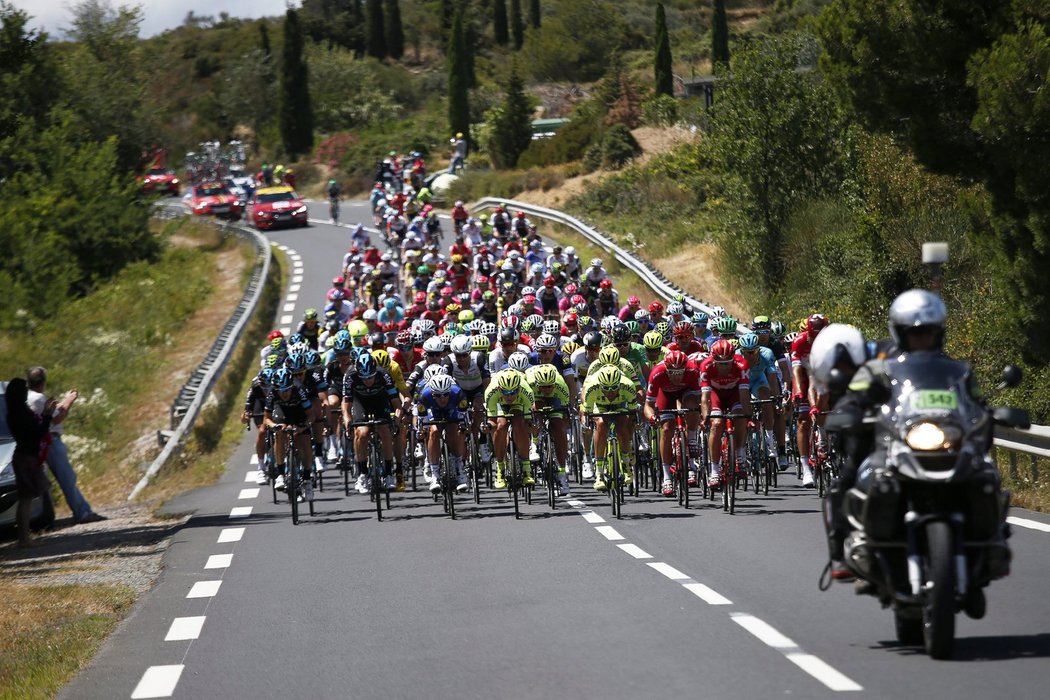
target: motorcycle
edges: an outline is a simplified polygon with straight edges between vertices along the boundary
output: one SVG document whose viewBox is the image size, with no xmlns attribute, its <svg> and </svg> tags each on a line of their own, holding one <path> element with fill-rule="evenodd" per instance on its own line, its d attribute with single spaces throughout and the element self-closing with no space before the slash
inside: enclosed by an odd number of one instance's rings
<svg viewBox="0 0 1050 700">
<path fill-rule="evenodd" d="M 875 452 L 885 460 L 868 458 L 859 469 L 856 485 L 845 494 L 844 512 L 850 529 L 844 540 L 844 563 L 858 578 L 857 593 L 872 595 L 894 612 L 897 638 L 903 644 L 924 646 L 926 653 L 939 660 L 952 657 L 956 614 L 961 610 L 974 619 L 983 618 L 986 606 L 984 587 L 1009 573 L 1011 554 L 1006 542 L 1009 532 L 1006 521 L 1010 493 L 1000 490 L 998 468 L 990 456 L 995 425 L 1026 429 L 1030 423 L 1027 411 L 1006 407 L 990 408 L 974 396 L 970 367 L 938 353 L 915 352 L 885 361 L 890 381 L 889 394 L 874 417 L 863 419 L 875 424 Z M 834 414 L 828 417 L 828 431 L 856 429 L 857 418 Z M 997 390 L 1020 383 L 1020 369 L 1007 365 Z"/>
</svg>

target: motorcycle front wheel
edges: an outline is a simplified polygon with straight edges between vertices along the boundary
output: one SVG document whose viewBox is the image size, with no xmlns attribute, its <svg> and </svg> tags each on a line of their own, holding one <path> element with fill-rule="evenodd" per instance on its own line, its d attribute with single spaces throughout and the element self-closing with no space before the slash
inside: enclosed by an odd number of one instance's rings
<svg viewBox="0 0 1050 700">
<path fill-rule="evenodd" d="M 926 526 L 926 576 L 929 586 L 926 592 L 922 618 L 924 643 L 927 654 L 934 659 L 949 659 L 952 655 L 954 643 L 955 619 L 955 586 L 953 566 L 953 533 L 948 523 L 940 521 L 931 521 Z"/>
</svg>

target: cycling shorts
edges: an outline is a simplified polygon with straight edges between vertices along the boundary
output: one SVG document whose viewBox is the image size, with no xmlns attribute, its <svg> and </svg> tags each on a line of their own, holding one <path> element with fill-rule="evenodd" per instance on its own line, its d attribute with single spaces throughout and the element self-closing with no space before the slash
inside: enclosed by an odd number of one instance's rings
<svg viewBox="0 0 1050 700">
<path fill-rule="evenodd" d="M 742 406 L 739 389 L 734 388 L 729 390 L 711 390 L 710 395 L 711 412 L 710 415 L 714 417 L 720 417 L 726 413 L 740 413 L 742 410 Z"/>
<path fill-rule="evenodd" d="M 698 405 L 702 392 L 699 390 L 683 390 L 684 391 L 676 392 L 668 392 L 662 389 L 657 392 L 656 399 L 653 404 L 657 411 L 667 411 L 665 410 L 680 408 L 683 400 L 689 398 L 696 399 Z"/>
<path fill-rule="evenodd" d="M 368 399 L 359 398 L 355 397 L 352 402 L 351 418 L 353 422 L 357 423 L 372 420 L 389 420 L 390 416 L 390 409 L 388 400 L 387 401 L 385 396 Z"/>
</svg>

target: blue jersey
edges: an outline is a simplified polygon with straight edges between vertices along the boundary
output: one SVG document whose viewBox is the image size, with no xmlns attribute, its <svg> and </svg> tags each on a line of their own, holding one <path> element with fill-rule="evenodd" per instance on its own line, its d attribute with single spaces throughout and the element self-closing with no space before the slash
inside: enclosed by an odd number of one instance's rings
<svg viewBox="0 0 1050 700">
<path fill-rule="evenodd" d="M 453 385 L 447 402 L 444 407 L 440 406 L 429 386 L 425 387 L 419 394 L 417 402 L 417 412 L 421 415 L 426 415 L 429 420 L 463 422 L 466 418 L 465 410 L 468 405 L 459 386 Z"/>
<path fill-rule="evenodd" d="M 576 376 L 575 368 L 571 365 L 566 364 L 564 356 L 562 352 L 556 350 L 553 359 L 550 363 L 554 366 L 560 375 L 565 376 Z M 530 365 L 535 366 L 541 364 L 541 362 L 538 351 L 533 351 L 529 353 Z"/>
</svg>

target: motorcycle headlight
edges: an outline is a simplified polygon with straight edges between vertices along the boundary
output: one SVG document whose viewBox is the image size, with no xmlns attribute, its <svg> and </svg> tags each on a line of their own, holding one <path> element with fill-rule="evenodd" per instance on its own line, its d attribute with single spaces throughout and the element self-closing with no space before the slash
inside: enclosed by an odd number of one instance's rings
<svg viewBox="0 0 1050 700">
<path fill-rule="evenodd" d="M 943 426 L 930 422 L 921 422 L 908 429 L 904 440 L 911 449 L 922 451 L 935 451 L 952 449 L 955 444 L 961 436 L 959 429 L 953 426 Z"/>
</svg>

